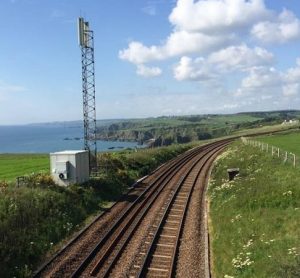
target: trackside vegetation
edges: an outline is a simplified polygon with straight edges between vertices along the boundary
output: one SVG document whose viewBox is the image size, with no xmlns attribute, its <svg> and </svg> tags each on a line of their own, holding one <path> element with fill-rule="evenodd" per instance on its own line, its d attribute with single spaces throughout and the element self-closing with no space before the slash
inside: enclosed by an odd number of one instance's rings
<svg viewBox="0 0 300 278">
<path fill-rule="evenodd" d="M 65 188 L 57 186 L 53 183 L 51 177 L 45 174 L 39 174 L 31 175 L 27 186 L 16 187 L 15 182 L 0 181 L 0 277 L 30 277 L 34 270 L 45 257 L 56 251 L 57 244 L 82 227 L 88 217 L 97 214 L 119 198 L 137 178 L 149 173 L 161 164 L 194 146 L 194 144 L 185 144 L 153 149 L 148 149 L 136 151 L 124 151 L 116 153 L 106 153 L 98 154 L 102 169 L 98 177 L 83 185 L 75 185 Z"/>
<path fill-rule="evenodd" d="M 244 145 L 240 141 L 231 145 L 215 163 L 208 189 L 210 202 L 210 235 L 212 271 L 215 277 L 267 277 L 300 277 L 300 185 L 300 176 L 298 170 L 267 154 L 254 147 Z M 227 168 L 240 168 L 240 174 L 232 181 L 228 181 Z"/>
</svg>

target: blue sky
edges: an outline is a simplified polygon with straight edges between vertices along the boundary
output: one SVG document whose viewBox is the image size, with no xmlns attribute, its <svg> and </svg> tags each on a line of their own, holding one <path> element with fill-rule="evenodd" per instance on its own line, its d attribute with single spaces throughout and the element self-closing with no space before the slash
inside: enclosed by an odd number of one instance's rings
<svg viewBox="0 0 300 278">
<path fill-rule="evenodd" d="M 298 0 L 211 0 L 207 1 L 179 0 L 113 0 L 107 1 L 83 0 L 3 0 L 0 3 L 0 28 L 1 32 L 0 57 L 0 125 L 40 122 L 77 120 L 82 118 L 81 68 L 80 51 L 77 41 L 77 16 L 83 16 L 88 21 L 95 34 L 96 85 L 97 115 L 98 119 L 147 117 L 152 116 L 212 113 L 233 113 L 243 111 L 287 109 L 292 108 L 299 109 L 300 99 L 300 6 Z"/>
</svg>

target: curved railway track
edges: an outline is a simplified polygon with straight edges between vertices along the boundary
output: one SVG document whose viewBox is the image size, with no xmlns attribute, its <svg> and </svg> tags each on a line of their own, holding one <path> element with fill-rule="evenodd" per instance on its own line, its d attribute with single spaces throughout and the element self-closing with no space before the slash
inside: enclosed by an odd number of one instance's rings
<svg viewBox="0 0 300 278">
<path fill-rule="evenodd" d="M 203 182 L 199 179 L 201 171 L 207 171 L 215 157 L 231 140 L 220 141 L 196 148 L 187 152 L 159 168 L 158 170 L 129 192 L 133 197 L 120 208 L 118 212 L 109 216 L 110 212 L 117 210 L 118 202 L 115 207 L 105 214 L 97 218 L 55 256 L 38 270 L 34 277 L 96 277 L 120 276 L 119 268 L 127 271 L 125 276 L 140 277 L 169 277 L 174 276 L 176 265 L 176 259 L 180 237 L 184 225 L 184 221 L 190 198 L 194 187 L 197 182 Z M 138 246 L 132 248 L 135 252 L 134 257 L 128 250 L 139 232 L 143 239 Z M 132 257 L 131 262 L 124 268 L 119 266 L 123 264 L 122 258 L 127 251 Z M 106 217 L 112 221 L 101 222 L 102 218 Z"/>
</svg>

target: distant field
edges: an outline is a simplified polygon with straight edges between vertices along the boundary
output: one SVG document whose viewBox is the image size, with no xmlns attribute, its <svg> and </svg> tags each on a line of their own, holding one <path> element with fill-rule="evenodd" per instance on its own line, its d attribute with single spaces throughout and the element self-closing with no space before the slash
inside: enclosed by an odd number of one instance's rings
<svg viewBox="0 0 300 278">
<path fill-rule="evenodd" d="M 221 127 L 227 124 L 240 124 L 248 122 L 253 122 L 264 119 L 261 117 L 256 117 L 249 115 L 240 114 L 237 114 L 233 115 L 219 115 L 212 117 L 208 117 L 208 118 L 201 121 L 201 123 L 206 124 L 208 124 L 217 127 Z"/>
<path fill-rule="evenodd" d="M 34 172 L 36 173 L 42 171 L 49 171 L 50 165 L 49 159 L 49 155 L 45 154 L 0 154 L 0 180 L 13 181 L 16 177 L 33 173 Z"/>
<path fill-rule="evenodd" d="M 257 127 L 248 129 L 245 128 L 245 129 L 234 131 L 233 134 L 237 135 L 246 136 L 250 134 L 256 133 L 281 132 L 291 132 L 295 131 L 299 129 L 299 124 L 289 125 L 275 124 L 277 125 L 271 124 L 269 125 L 261 125 Z"/>
<path fill-rule="evenodd" d="M 256 138 L 258 139 L 258 140 L 272 145 L 280 148 L 287 151 L 295 153 L 296 155 L 300 156 L 300 132 L 295 132 L 293 133 L 283 134 L 277 135 L 273 135 L 261 137 Z"/>
</svg>

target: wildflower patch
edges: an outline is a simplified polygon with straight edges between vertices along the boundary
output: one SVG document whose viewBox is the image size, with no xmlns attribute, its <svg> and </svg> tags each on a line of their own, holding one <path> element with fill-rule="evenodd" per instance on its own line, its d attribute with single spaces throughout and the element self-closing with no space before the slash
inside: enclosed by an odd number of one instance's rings
<svg viewBox="0 0 300 278">
<path fill-rule="evenodd" d="M 210 203 L 210 237 L 212 260 L 211 262 L 213 277 L 300 277 L 300 226 L 298 225 L 300 217 L 300 173 L 294 169 L 252 147 L 236 142 L 217 160 L 210 179 L 208 192 Z M 227 168 L 240 168 L 240 174 L 232 181 L 228 181 Z"/>
</svg>

